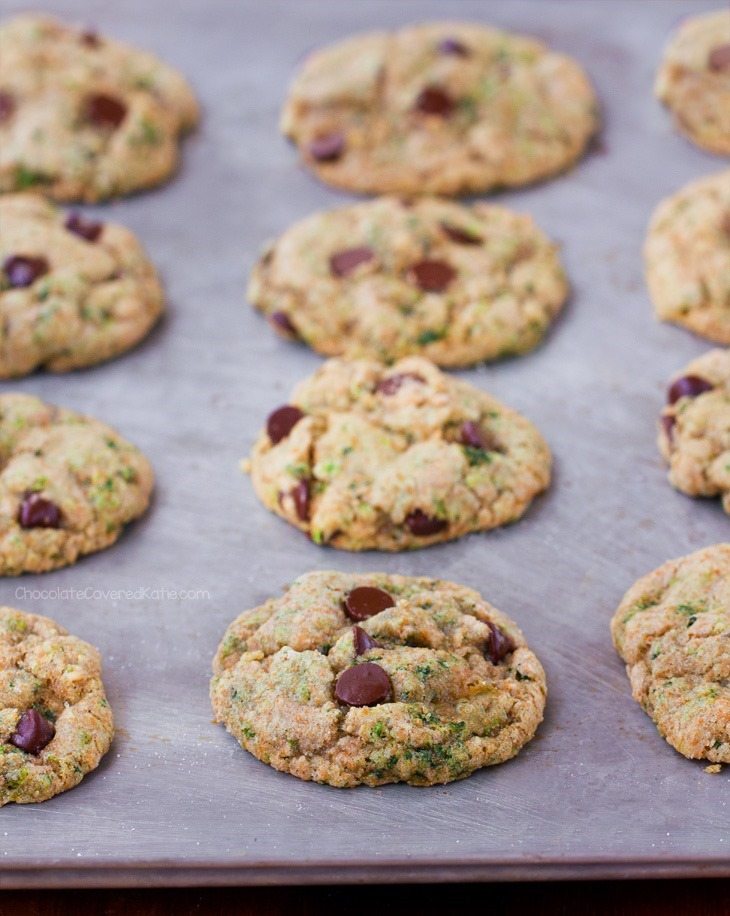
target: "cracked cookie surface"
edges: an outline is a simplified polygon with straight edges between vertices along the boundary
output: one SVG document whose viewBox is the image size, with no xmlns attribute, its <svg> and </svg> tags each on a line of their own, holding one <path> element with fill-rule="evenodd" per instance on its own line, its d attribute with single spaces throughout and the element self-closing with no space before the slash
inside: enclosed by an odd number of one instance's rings
<svg viewBox="0 0 730 916">
<path fill-rule="evenodd" d="M 81 556 L 108 547 L 118 539 L 125 524 L 141 515 L 148 506 L 153 484 L 153 469 L 140 451 L 103 423 L 69 410 L 49 405 L 32 395 L 4 394 L 0 396 L 0 575 L 17 575 L 23 572 L 43 572 L 71 564 Z"/>
<path fill-rule="evenodd" d="M 660 733 L 675 749 L 688 758 L 708 760 L 715 763 L 730 763 L 730 543 L 716 545 L 666 563 L 637 582 L 625 595 L 612 621 L 611 628 L 616 649 L 626 663 L 633 695 L 654 721 Z"/>
<path fill-rule="evenodd" d="M 546 694 L 545 674 L 516 624 L 471 589 L 443 580 L 380 574 L 357 575 L 315 571 L 299 578 L 284 595 L 239 616 L 229 627 L 215 656 L 211 695 L 215 717 L 251 754 L 273 767 L 299 777 L 340 787 L 405 782 L 415 785 L 433 785 L 463 778 L 481 767 L 498 764 L 514 756 L 533 736 L 543 716 Z"/>
<path fill-rule="evenodd" d="M 10 802 L 23 804 L 44 801 L 77 785 L 87 773 L 95 769 L 110 746 L 113 736 L 113 719 L 101 679 L 101 664 L 97 650 L 48 618 L 0 606 L 0 806 Z"/>
<path fill-rule="evenodd" d="M 562 171 L 581 155 L 598 125 L 597 99 L 585 73 L 575 61 L 530 38 L 474 24 L 439 22 L 410 26 L 393 33 L 377 32 L 358 35 L 312 53 L 293 81 L 281 118 L 281 131 L 296 144 L 306 165 L 327 183 L 357 192 L 455 195 L 529 183 Z"/>
<path fill-rule="evenodd" d="M 198 119 L 197 102 L 182 75 L 153 56 L 91 32 L 77 30 L 50 17 L 28 14 L 9 19 L 0 26 L 0 192 L 37 188 L 55 199 L 94 201 L 139 190 L 162 182 L 177 168 L 179 136 L 193 127 Z"/>
<path fill-rule="evenodd" d="M 22 376 L 40 368 L 61 372 L 92 365 L 116 356 L 137 344 L 150 330 L 163 310 L 163 292 L 157 274 L 136 237 L 121 225 L 92 221 L 76 213 L 65 214 L 36 194 L 25 193 L 0 196 L 0 378 Z"/>
<path fill-rule="evenodd" d="M 314 214 L 288 229 L 266 249 L 254 269 L 249 287 L 249 299 L 284 336 L 301 339 L 317 351 L 329 356 L 345 354 L 389 361 L 413 354 L 423 355 L 441 366 L 458 366 L 523 353 L 537 345 L 562 307 L 569 289 L 556 247 L 529 218 L 501 207 L 480 203 L 471 206 L 435 199 L 404 200 L 388 197 L 336 210 Z"/>
<path fill-rule="evenodd" d="M 551 457 L 545 441 L 533 424 L 486 393 L 444 373 L 423 358 L 409 357 L 391 367 L 365 360 L 330 360 L 294 390 L 290 403 L 272 413 L 251 454 L 250 469 L 255 491 L 266 507 L 305 532 L 316 542 L 347 550 L 379 549 L 392 551 L 417 548 L 506 524 L 521 517 L 534 497 L 549 486 Z"/>
</svg>

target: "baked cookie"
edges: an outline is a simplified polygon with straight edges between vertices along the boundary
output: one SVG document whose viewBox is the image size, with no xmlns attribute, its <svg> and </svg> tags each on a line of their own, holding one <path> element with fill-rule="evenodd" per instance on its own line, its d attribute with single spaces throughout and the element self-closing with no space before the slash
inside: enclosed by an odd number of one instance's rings
<svg viewBox="0 0 730 916">
<path fill-rule="evenodd" d="M 539 41 L 476 24 L 439 22 L 406 27 L 396 32 L 375 32 L 358 35 L 313 53 L 293 80 L 281 119 L 281 131 L 299 147 L 304 163 L 326 183 L 357 192 L 456 195 L 533 182 L 564 170 L 580 157 L 599 124 L 597 99 L 585 72 L 572 58 L 551 51 Z"/>
<path fill-rule="evenodd" d="M 677 128 L 697 145 L 714 153 L 730 155 L 730 9 L 726 8 L 686 19 L 670 40 L 656 78 L 655 94 L 673 112 Z"/>
<path fill-rule="evenodd" d="M 113 719 L 101 679 L 101 664 L 97 650 L 48 618 L 0 606 L 0 806 L 12 802 L 23 804 L 44 801 L 77 785 L 87 773 L 95 769 L 110 746 L 113 736 Z"/>
<path fill-rule="evenodd" d="M 685 757 L 706 759 L 715 763 L 730 763 L 730 543 L 715 545 L 665 564 L 638 581 L 625 595 L 612 621 L 611 628 L 616 649 L 626 663 L 634 697 L 655 722 L 660 734 Z"/>
<path fill-rule="evenodd" d="M 664 200 L 656 209 L 651 220 L 645 247 L 646 278 L 658 317 L 683 326 L 716 342 L 730 344 L 730 170 L 691 182 L 678 193 Z"/>
<path fill-rule="evenodd" d="M 59 372 L 86 366 L 114 357 L 135 345 L 149 332 L 163 309 L 163 292 L 155 270 L 137 239 L 130 231 L 116 224 L 96 222 L 75 213 L 65 215 L 38 195 L 26 193 L 0 196 L 0 378 L 25 375 L 40 367 Z"/>
<path fill-rule="evenodd" d="M 725 511 L 730 514 L 730 350 L 716 349 L 693 361 L 673 381 L 668 392 L 668 403 L 662 413 L 659 431 L 659 449 L 670 465 L 669 479 L 673 486 L 690 496 L 721 497 Z"/>
<path fill-rule="evenodd" d="M 79 31 L 49 17 L 30 14 L 13 18 L 0 25 L 0 192 L 37 187 L 56 199 L 94 201 L 139 190 L 162 182 L 177 168 L 179 136 L 193 127 L 198 119 L 197 103 L 183 76 L 147 53 L 133 49 L 89 31 Z"/>
<path fill-rule="evenodd" d="M 215 657 L 211 693 L 215 718 L 254 756 L 273 767 L 299 777 L 340 787 L 406 782 L 415 786 L 447 783 L 513 757 L 532 738 L 543 716 L 546 694 L 545 672 L 516 625 L 473 590 L 443 580 L 380 574 L 352 575 L 335 572 L 314 572 L 300 577 L 282 597 L 240 615 L 229 627 Z"/>
<path fill-rule="evenodd" d="M 106 548 L 118 539 L 125 524 L 141 515 L 148 506 L 153 483 L 153 472 L 147 460 L 136 448 L 104 424 L 69 410 L 49 405 L 30 395 L 3 393 L 0 397 L 0 575 L 17 575 L 23 572 L 41 572 L 72 564 L 79 556 Z"/>
<path fill-rule="evenodd" d="M 479 203 L 470 207 L 430 197 L 411 201 L 387 197 L 333 211 L 315 214 L 291 227 L 264 251 L 252 274 L 248 295 L 254 306 L 266 314 L 274 328 L 287 337 L 297 337 L 325 355 L 359 355 L 389 361 L 411 354 L 424 355 L 439 365 L 453 367 L 525 352 L 536 346 L 563 305 L 569 288 L 556 248 L 528 216 L 515 214 L 505 208 Z"/>
<path fill-rule="evenodd" d="M 441 372 L 427 360 L 411 356 L 389 368 L 373 361 L 332 359 L 294 390 L 290 403 L 273 412 L 253 449 L 249 466 L 255 491 L 266 507 L 308 534 L 314 542 L 354 551 L 373 549 L 393 551 L 423 547 L 515 521 L 523 515 L 533 498 L 549 486 L 552 455 L 539 432 L 528 420 L 472 385 Z"/>
</svg>

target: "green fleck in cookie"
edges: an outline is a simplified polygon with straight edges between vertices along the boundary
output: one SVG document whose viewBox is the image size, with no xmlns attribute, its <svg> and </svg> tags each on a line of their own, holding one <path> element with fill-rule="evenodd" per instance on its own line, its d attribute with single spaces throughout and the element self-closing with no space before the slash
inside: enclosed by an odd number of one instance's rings
<svg viewBox="0 0 730 916">
<path fill-rule="evenodd" d="M 391 196 L 328 212 L 317 213 L 291 227 L 267 248 L 254 269 L 248 292 L 252 304 L 267 315 L 273 327 L 288 338 L 299 338 L 319 352 L 331 356 L 345 353 L 390 361 L 412 354 L 423 355 L 442 366 L 455 367 L 522 353 L 537 345 L 562 307 L 569 287 L 556 248 L 528 216 L 515 214 L 505 208 L 479 203 L 471 206 L 430 198 L 405 201 Z"/>
<path fill-rule="evenodd" d="M 468 383 L 444 374 L 427 360 L 411 356 L 390 367 L 364 360 L 330 360 L 294 390 L 290 403 L 273 412 L 253 449 L 249 468 L 257 495 L 268 508 L 308 534 L 315 542 L 353 551 L 371 549 L 394 551 L 421 547 L 512 522 L 521 517 L 534 497 L 549 486 L 551 454 L 539 432 L 528 420 Z"/>
<path fill-rule="evenodd" d="M 625 595 L 611 623 L 614 645 L 626 664 L 633 695 L 655 722 L 660 733 L 675 749 L 688 758 L 708 760 L 715 763 L 730 763 L 730 547 L 730 543 L 715 545 L 665 564 L 638 581 Z"/>
<path fill-rule="evenodd" d="M 550 51 L 542 42 L 475 24 L 439 22 L 406 27 L 396 32 L 364 33 L 311 54 L 293 81 L 281 118 L 281 131 L 296 144 L 306 165 L 327 183 L 357 192 L 453 195 L 526 184 L 562 171 L 579 158 L 598 125 L 596 96 L 582 68 L 569 57 Z"/>
<path fill-rule="evenodd" d="M 163 309 L 163 293 L 156 272 L 133 233 L 116 224 L 96 222 L 76 213 L 64 214 L 40 196 L 31 193 L 0 196 L 0 378 L 26 375 L 39 367 L 58 372 L 88 366 L 118 355 L 138 343 L 151 329 Z"/>
<path fill-rule="evenodd" d="M 691 362 L 671 384 L 668 394 L 668 405 L 663 409 L 659 432 L 659 447 L 670 468 L 669 481 L 679 490 L 693 497 L 722 497 L 724 510 L 730 514 L 730 350 L 716 349 Z"/>
<path fill-rule="evenodd" d="M 162 183 L 177 167 L 179 136 L 193 127 L 198 119 L 197 102 L 182 76 L 150 54 L 130 48 L 91 32 L 68 27 L 53 18 L 31 14 L 15 17 L 0 25 L 0 192 L 38 188 L 58 200 L 100 200 Z"/>
<path fill-rule="evenodd" d="M 532 738 L 543 716 L 546 694 L 545 672 L 515 624 L 472 590 L 447 581 L 380 574 L 351 575 L 334 572 L 314 572 L 300 577 L 282 597 L 240 615 L 228 628 L 214 660 L 211 696 L 215 717 L 254 756 L 273 767 L 299 777 L 340 787 L 405 782 L 415 785 L 444 784 L 513 757 Z"/>
<path fill-rule="evenodd" d="M 645 246 L 646 278 L 658 317 L 683 326 L 718 343 L 730 344 L 730 170 L 692 182 L 679 192 L 660 203 L 652 217 Z"/>
<path fill-rule="evenodd" d="M 86 774 L 95 769 L 110 746 L 113 735 L 113 719 L 101 679 L 101 667 L 98 651 L 48 618 L 0 606 L 0 806 L 13 802 L 21 804 L 40 802 L 76 786 Z"/>
<path fill-rule="evenodd" d="M 117 540 L 125 524 L 141 515 L 148 506 L 153 483 L 153 472 L 145 457 L 111 428 L 95 420 L 68 410 L 49 405 L 30 395 L 0 394 L 0 575 L 17 575 L 24 572 L 41 572 L 72 564 L 79 556 L 106 548 Z"/>
<path fill-rule="evenodd" d="M 730 9 L 725 8 L 687 19 L 672 37 L 666 49 L 655 83 L 655 94 L 673 113 L 678 129 L 700 147 L 722 155 L 730 155 Z"/>
</svg>

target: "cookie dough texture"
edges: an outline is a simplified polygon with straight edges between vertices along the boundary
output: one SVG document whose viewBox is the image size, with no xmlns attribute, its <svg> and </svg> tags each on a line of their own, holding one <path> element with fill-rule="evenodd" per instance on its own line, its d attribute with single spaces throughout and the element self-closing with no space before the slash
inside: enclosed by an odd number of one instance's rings
<svg viewBox="0 0 730 916">
<path fill-rule="evenodd" d="M 299 147 L 306 165 L 327 183 L 356 192 L 456 195 L 533 182 L 564 170 L 581 155 L 598 125 L 597 100 L 586 74 L 576 62 L 533 39 L 474 24 L 443 22 L 411 26 L 392 33 L 376 32 L 359 35 L 312 53 L 294 79 L 281 118 L 281 131 Z M 312 151 L 333 136 L 341 139 L 341 152 L 318 159 Z"/>
<path fill-rule="evenodd" d="M 228 629 L 215 657 L 211 694 L 215 716 L 249 753 L 280 771 L 339 787 L 405 782 L 415 785 L 431 785 L 463 778 L 479 768 L 503 762 L 516 754 L 532 737 L 542 718 L 546 694 L 545 673 L 515 624 L 471 589 L 438 579 L 383 575 L 350 575 L 333 572 L 315 572 L 300 577 L 284 595 L 238 617 Z M 339 702 L 333 693 L 336 680 L 343 670 L 366 661 L 385 669 L 392 683 L 391 701 L 367 707 L 349 707 Z M 380 646 L 355 656 L 352 622 L 343 611 L 343 601 L 353 588 L 366 585 L 385 589 L 396 604 L 359 624 Z M 495 665 L 483 650 L 490 637 L 490 622 L 510 637 L 515 648 Z"/>
<path fill-rule="evenodd" d="M 162 183 L 177 167 L 179 137 L 198 122 L 198 106 L 190 88 L 179 73 L 148 54 L 95 34 L 69 27 L 50 17 L 23 14 L 0 24 L 0 192 L 37 187 L 58 200 L 100 200 Z"/>
<path fill-rule="evenodd" d="M 305 413 L 289 434 L 275 445 L 264 430 L 252 450 L 250 466 L 254 488 L 265 506 L 305 532 L 317 543 L 354 551 L 369 549 L 395 551 L 421 547 L 512 522 L 521 517 L 534 497 L 550 485 L 551 453 L 539 432 L 528 420 L 472 385 L 445 374 L 423 358 L 410 357 L 389 368 L 373 361 L 332 359 L 294 390 L 290 403 Z M 439 529 L 426 533 L 412 522 L 414 514 L 432 520 Z M 476 432 L 484 447 L 464 444 L 464 429 Z M 304 513 L 301 496 L 303 488 L 308 495 Z"/>
<path fill-rule="evenodd" d="M 656 78 L 655 95 L 672 111 L 678 129 L 700 147 L 720 155 L 730 155 L 730 9 L 725 8 L 687 19 L 672 37 L 666 49 Z"/>
<path fill-rule="evenodd" d="M 684 396 L 664 408 L 659 429 L 659 449 L 669 465 L 669 481 L 680 491 L 694 497 L 720 497 L 725 511 L 730 515 L 730 350 L 716 349 L 692 361 L 676 378 L 698 378 L 710 384 L 712 388 L 695 396 Z"/>
<path fill-rule="evenodd" d="M 249 288 L 250 302 L 280 325 L 284 314 L 289 332 L 328 357 L 347 353 L 388 361 L 412 354 L 424 355 L 440 366 L 455 367 L 526 352 L 538 344 L 562 307 L 569 290 L 556 247 L 527 215 L 518 215 L 502 207 L 478 203 L 471 207 L 433 198 L 408 201 L 389 196 L 337 210 L 315 214 L 291 227 L 266 249 L 254 269 Z M 435 278 L 419 276 L 419 265 L 437 263 Z M 359 253 L 360 262 L 348 270 L 347 254 Z M 345 272 L 337 263 L 345 258 Z"/>
<path fill-rule="evenodd" d="M 32 396 L 20 394 L 1 394 L 0 399 L 0 575 L 17 575 L 24 572 L 42 572 L 71 564 L 81 556 L 108 547 L 118 539 L 125 524 L 141 515 L 148 506 L 153 483 L 153 473 L 150 465 L 140 451 L 105 424 L 69 410 L 49 405 Z M 32 494 L 55 505 L 60 517 L 58 527 L 22 527 L 21 506 Z"/>
<path fill-rule="evenodd" d="M 687 757 L 705 759 L 715 763 L 730 763 L 730 543 L 716 545 L 667 563 L 638 581 L 626 594 L 612 621 L 612 635 L 617 650 L 626 663 L 634 697 L 655 722 L 660 733 L 674 748 Z"/>
<path fill-rule="evenodd" d="M 151 330 L 163 308 L 163 291 L 155 270 L 137 239 L 130 231 L 114 223 L 103 223 L 97 238 L 90 240 L 67 228 L 67 216 L 36 194 L 26 193 L 0 196 L 0 377 L 22 376 L 40 368 L 61 372 L 91 365 L 114 357 L 134 346 Z M 45 260 L 45 271 L 28 286 L 14 287 L 4 266 L 18 256 Z"/>
<path fill-rule="evenodd" d="M 44 801 L 77 785 L 87 773 L 95 769 L 110 746 L 113 735 L 113 719 L 101 679 L 101 666 L 98 651 L 48 618 L 0 606 L 0 806 L 12 802 L 23 804 Z M 22 715 L 30 709 L 35 709 L 55 726 L 55 737 L 37 754 L 28 753 L 14 746 L 10 740 Z"/>
<path fill-rule="evenodd" d="M 715 342 L 730 344 L 730 170 L 691 182 L 679 192 L 660 203 L 652 217 L 645 246 L 646 277 L 658 318 L 681 325 Z"/>
</svg>

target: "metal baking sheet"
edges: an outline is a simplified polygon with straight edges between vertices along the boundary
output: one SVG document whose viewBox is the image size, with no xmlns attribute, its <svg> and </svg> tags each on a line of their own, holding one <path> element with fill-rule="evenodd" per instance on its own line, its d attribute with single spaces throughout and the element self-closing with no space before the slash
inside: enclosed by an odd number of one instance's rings
<svg viewBox="0 0 730 916">
<path fill-rule="evenodd" d="M 427 0 L 175 1 L 56 0 L 44 8 L 154 51 L 187 73 L 203 102 L 203 125 L 186 144 L 180 176 L 161 189 L 95 209 L 136 229 L 164 275 L 170 305 L 165 323 L 137 350 L 105 366 L 61 377 L 38 375 L 1 388 L 30 392 L 109 421 L 145 450 L 156 466 L 158 483 L 153 509 L 113 548 L 56 573 L 1 581 L 2 602 L 50 615 L 100 648 L 119 733 L 102 766 L 76 789 L 39 806 L 8 806 L 0 811 L 0 887 L 487 879 L 730 874 L 728 774 L 710 775 L 666 746 L 629 694 L 628 681 L 609 641 L 608 620 L 628 585 L 663 561 L 725 538 L 730 524 L 716 501 L 692 501 L 669 488 L 655 445 L 654 427 L 668 376 L 708 346 L 686 332 L 654 321 L 642 277 L 641 246 L 650 209 L 684 182 L 724 166 L 678 137 L 651 93 L 653 73 L 667 34 L 682 16 L 706 10 L 706 2 L 597 0 L 568 2 L 431 2 Z M 574 289 L 570 304 L 544 346 L 532 355 L 462 374 L 533 418 L 549 440 L 556 458 L 554 485 L 518 525 L 401 556 L 344 553 L 317 547 L 262 508 L 238 468 L 266 414 L 320 361 L 314 353 L 279 340 L 242 300 L 246 274 L 262 242 L 313 210 L 349 202 L 305 174 L 277 130 L 277 114 L 292 70 L 310 48 L 365 29 L 447 16 L 484 21 L 540 36 L 586 65 L 605 106 L 602 142 L 573 172 L 540 186 L 499 196 L 499 202 L 530 212 L 560 243 Z M 255 761 L 211 721 L 207 690 L 211 656 L 229 620 L 314 568 L 437 575 L 473 586 L 519 622 L 547 669 L 550 693 L 546 719 L 535 739 L 514 761 L 445 787 L 338 790 L 298 781 Z M 3 15 L 25 8 L 26 2 L 1 0 Z"/>
</svg>

